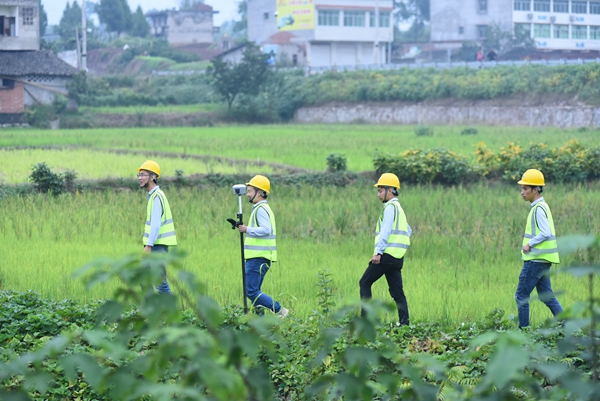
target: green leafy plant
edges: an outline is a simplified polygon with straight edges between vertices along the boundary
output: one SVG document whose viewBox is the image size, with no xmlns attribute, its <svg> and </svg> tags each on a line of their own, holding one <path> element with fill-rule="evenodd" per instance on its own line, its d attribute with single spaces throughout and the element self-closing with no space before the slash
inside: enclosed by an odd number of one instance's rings
<svg viewBox="0 0 600 401">
<path fill-rule="evenodd" d="M 44 163 L 38 163 L 32 167 L 32 172 L 29 177 L 30 180 L 33 184 L 35 189 L 41 193 L 50 193 L 56 196 L 65 192 L 65 182 L 62 176 L 51 171 L 49 167 Z"/>
<path fill-rule="evenodd" d="M 347 170 L 347 160 L 345 155 L 338 153 L 333 153 L 328 155 L 325 159 L 327 163 L 327 172 L 343 172 Z"/>
<path fill-rule="evenodd" d="M 428 126 L 416 126 L 414 130 L 416 136 L 420 137 L 423 136 L 428 136 L 430 137 L 434 135 L 433 128 Z"/>
<path fill-rule="evenodd" d="M 469 128 L 463 128 L 465 129 L 461 130 L 461 135 L 475 135 L 479 132 L 478 131 L 477 129 L 472 127 L 467 127 Z"/>
</svg>

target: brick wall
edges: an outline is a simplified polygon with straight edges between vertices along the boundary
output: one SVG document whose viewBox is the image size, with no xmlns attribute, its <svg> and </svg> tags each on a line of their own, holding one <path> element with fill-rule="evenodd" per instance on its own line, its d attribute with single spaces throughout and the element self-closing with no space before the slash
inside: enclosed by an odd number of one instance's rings
<svg viewBox="0 0 600 401">
<path fill-rule="evenodd" d="M 22 82 L 15 82 L 14 88 L 8 89 L 0 88 L 0 114 L 16 114 L 24 112 L 24 90 Z"/>
</svg>

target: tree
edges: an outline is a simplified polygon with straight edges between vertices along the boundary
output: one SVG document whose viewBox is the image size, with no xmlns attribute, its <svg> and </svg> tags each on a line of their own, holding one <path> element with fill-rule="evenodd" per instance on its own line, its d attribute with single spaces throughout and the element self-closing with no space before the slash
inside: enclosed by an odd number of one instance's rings
<svg viewBox="0 0 600 401">
<path fill-rule="evenodd" d="M 207 71 L 212 78 L 214 90 L 219 93 L 228 104 L 229 112 L 233 103 L 239 94 L 255 95 L 259 93 L 261 87 L 268 77 L 269 67 L 267 63 L 268 59 L 274 55 L 270 54 L 263 54 L 258 46 L 248 42 L 244 51 L 242 61 L 235 65 L 220 58 L 213 59 Z"/>
<path fill-rule="evenodd" d="M 194 9 L 197 4 L 204 4 L 204 0 L 181 0 L 179 1 L 180 9 L 183 10 L 189 10 Z"/>
<path fill-rule="evenodd" d="M 106 25 L 109 32 L 115 32 L 119 37 L 121 33 L 127 31 L 131 25 L 132 15 L 130 8 L 126 0 L 101 0 L 97 7 L 97 11 L 100 21 Z"/>
<path fill-rule="evenodd" d="M 150 27 L 146 18 L 139 4 L 136 11 L 132 16 L 132 21 L 131 28 L 129 31 L 130 35 L 136 37 L 146 37 L 150 31 Z"/>
<path fill-rule="evenodd" d="M 241 18 L 240 21 L 235 21 L 233 28 L 233 33 L 237 36 L 242 37 L 245 42 L 247 35 L 247 0 L 243 0 L 238 3 L 238 12 Z"/>
<path fill-rule="evenodd" d="M 72 7 L 68 1 L 64 10 L 58 26 L 58 33 L 65 44 L 65 49 L 74 49 L 76 46 L 75 31 L 76 27 L 81 28 L 82 16 L 82 11 L 76 1 L 74 0 Z"/>
<path fill-rule="evenodd" d="M 413 21 L 409 30 L 410 35 L 404 35 L 412 40 L 427 39 L 423 37 L 426 32 L 426 24 L 430 19 L 430 0 L 394 0 L 394 9 L 399 11 L 394 14 L 395 22 L 397 24 L 401 22 L 406 22 Z"/>
<path fill-rule="evenodd" d="M 40 0 L 39 13 L 39 19 L 40 37 L 44 35 L 47 27 L 48 21 L 47 13 L 46 12 L 41 1 L 42 0 Z"/>
<path fill-rule="evenodd" d="M 535 43 L 533 38 L 531 38 L 530 32 L 517 25 L 513 31 L 505 30 L 498 24 L 494 23 L 486 27 L 486 35 L 483 44 L 487 52 L 489 50 L 494 49 L 498 55 L 506 54 L 506 53 L 517 50 L 523 50 L 527 51 L 535 48 Z"/>
</svg>

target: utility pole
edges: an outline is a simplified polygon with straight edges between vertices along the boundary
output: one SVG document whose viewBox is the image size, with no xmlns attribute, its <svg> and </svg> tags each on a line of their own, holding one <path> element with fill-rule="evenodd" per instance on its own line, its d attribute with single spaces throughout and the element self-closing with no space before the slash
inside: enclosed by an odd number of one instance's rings
<svg viewBox="0 0 600 401">
<path fill-rule="evenodd" d="M 82 31 L 81 64 L 81 68 L 83 71 L 87 71 L 87 17 L 86 4 L 86 0 L 82 0 Z"/>
</svg>

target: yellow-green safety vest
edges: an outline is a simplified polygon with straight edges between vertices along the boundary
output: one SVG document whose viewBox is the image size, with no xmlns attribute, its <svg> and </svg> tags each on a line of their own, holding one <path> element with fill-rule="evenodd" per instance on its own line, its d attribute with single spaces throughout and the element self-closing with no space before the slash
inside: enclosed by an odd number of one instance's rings
<svg viewBox="0 0 600 401">
<path fill-rule="evenodd" d="M 155 245 L 160 245 L 173 246 L 177 245 L 176 235 L 172 215 L 168 201 L 164 193 L 160 189 L 156 189 L 149 198 L 147 206 L 147 216 L 145 224 L 145 230 L 143 238 L 143 244 L 147 245 L 151 227 L 151 214 L 155 198 L 158 198 L 162 206 L 161 225 L 159 230 L 159 234 L 154 244 Z"/>
<path fill-rule="evenodd" d="M 401 259 L 406 252 L 410 244 L 410 239 L 408 231 L 408 223 L 404 212 L 397 199 L 388 202 L 384 207 L 381 212 L 377 222 L 375 236 L 375 246 L 379 242 L 381 225 L 382 225 L 385 208 L 390 206 L 394 207 L 394 220 L 391 232 L 384 252 L 395 258 Z M 378 251 L 375 247 L 374 254 Z"/>
<path fill-rule="evenodd" d="M 256 205 L 253 209 L 250 218 L 249 227 L 259 227 L 258 222 L 257 213 L 259 208 L 263 208 L 268 214 L 271 226 L 271 234 L 264 236 L 260 236 L 249 234 L 247 231 L 244 246 L 244 259 L 265 258 L 273 262 L 277 262 L 276 237 L 276 228 L 275 219 L 272 211 L 267 203 L 263 202 Z"/>
<path fill-rule="evenodd" d="M 542 208 L 548 218 L 551 232 L 551 237 L 547 240 L 535 245 L 531 248 L 530 252 L 526 254 L 522 251 L 522 258 L 524 261 L 533 260 L 544 260 L 548 262 L 558 264 L 560 263 L 553 218 L 548 205 L 544 202 L 539 202 L 530 209 L 525 228 L 525 233 L 523 238 L 522 247 L 526 246 L 531 238 L 535 237 L 540 231 L 536 217 L 537 209 Z"/>
</svg>

